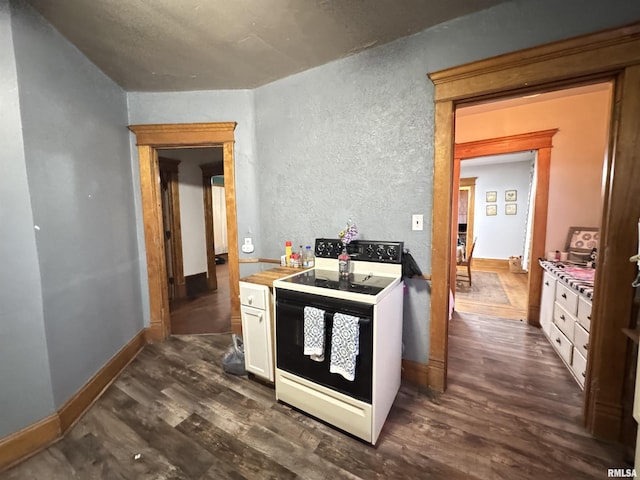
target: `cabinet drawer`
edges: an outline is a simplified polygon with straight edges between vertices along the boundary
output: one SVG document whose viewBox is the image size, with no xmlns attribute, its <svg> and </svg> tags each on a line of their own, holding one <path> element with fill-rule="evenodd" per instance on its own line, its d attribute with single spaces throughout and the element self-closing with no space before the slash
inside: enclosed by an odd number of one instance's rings
<svg viewBox="0 0 640 480">
<path fill-rule="evenodd" d="M 554 347 L 567 364 L 571 365 L 572 354 L 573 350 L 573 345 L 562 332 L 558 329 L 555 323 L 552 327 L 551 338 L 551 342 Z"/>
<path fill-rule="evenodd" d="M 588 349 L 589 339 L 589 333 L 578 323 L 576 322 L 574 332 L 574 339 L 573 341 L 574 345 L 582 355 L 582 356 L 586 358 Z"/>
<path fill-rule="evenodd" d="M 589 333 L 590 329 L 591 317 L 592 303 L 588 300 L 582 297 L 579 297 L 578 306 L 578 321 Z"/>
<path fill-rule="evenodd" d="M 560 305 L 556 302 L 554 309 L 553 321 L 561 331 L 565 334 L 569 341 L 573 342 L 574 334 L 574 329 L 576 322 L 576 318 L 567 311 Z"/>
<path fill-rule="evenodd" d="M 556 288 L 556 302 L 572 315 L 576 315 L 577 310 L 578 298 L 578 293 L 572 290 L 568 287 L 558 282 Z"/>
<path fill-rule="evenodd" d="M 584 384 L 586 376 L 586 369 L 587 363 L 586 358 L 582 355 L 578 349 L 574 347 L 573 356 L 573 360 L 571 366 L 571 368 L 577 380 L 581 387 L 584 387 Z"/>
<path fill-rule="evenodd" d="M 241 304 L 264 310 L 267 309 L 268 303 L 268 287 L 262 285 L 240 282 L 240 302 Z"/>
</svg>

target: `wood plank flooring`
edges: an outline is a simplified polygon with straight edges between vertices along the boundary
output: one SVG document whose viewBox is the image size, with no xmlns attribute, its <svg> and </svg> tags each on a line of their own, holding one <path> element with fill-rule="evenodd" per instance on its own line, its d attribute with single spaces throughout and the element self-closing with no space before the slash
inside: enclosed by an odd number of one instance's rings
<svg viewBox="0 0 640 480">
<path fill-rule="evenodd" d="M 581 427 L 582 393 L 540 330 L 519 322 L 499 320 L 472 314 L 456 313 L 450 324 L 449 389 L 442 395 L 407 384 L 403 384 L 375 449 L 301 413 L 275 401 L 273 389 L 255 380 L 224 374 L 220 360 L 230 341 L 230 335 L 174 336 L 164 343 L 148 345 L 62 441 L 0 475 L 1 480 L 32 479 L 293 479 L 523 479 L 606 479 L 607 469 L 627 467 L 615 447 L 595 440 Z"/>
<path fill-rule="evenodd" d="M 489 302 L 490 294 L 483 300 L 473 300 L 466 298 L 462 295 L 456 295 L 455 302 L 455 309 L 460 312 L 481 314 L 506 319 L 520 320 L 525 321 L 527 314 L 528 274 L 522 274 L 512 273 L 506 268 L 498 268 L 484 267 L 481 269 L 472 268 L 472 281 L 473 279 L 473 273 L 479 271 L 496 273 L 509 300 L 509 305 L 498 304 Z"/>
<path fill-rule="evenodd" d="M 176 334 L 194 334 L 231 333 L 231 327 L 230 288 L 229 284 L 228 263 L 216 264 L 216 273 L 218 289 L 201 295 L 192 299 L 187 298 L 178 300 L 172 302 L 170 308 L 171 333 Z M 226 253 L 223 258 L 227 258 Z"/>
</svg>

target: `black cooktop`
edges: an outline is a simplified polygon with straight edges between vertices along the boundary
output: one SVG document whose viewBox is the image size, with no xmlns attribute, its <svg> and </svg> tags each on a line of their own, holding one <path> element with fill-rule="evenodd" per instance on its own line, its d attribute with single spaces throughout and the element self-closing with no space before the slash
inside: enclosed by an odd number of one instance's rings
<svg viewBox="0 0 640 480">
<path fill-rule="evenodd" d="M 396 278 L 365 274 L 350 274 L 349 279 L 340 278 L 337 271 L 318 269 L 311 269 L 281 280 L 285 282 L 338 290 L 371 295 L 376 295 L 393 282 Z"/>
</svg>

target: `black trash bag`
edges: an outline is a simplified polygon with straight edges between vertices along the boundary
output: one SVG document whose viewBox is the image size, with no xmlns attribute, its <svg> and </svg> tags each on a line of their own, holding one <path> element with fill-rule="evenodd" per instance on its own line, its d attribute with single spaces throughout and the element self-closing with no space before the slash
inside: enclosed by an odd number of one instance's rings
<svg viewBox="0 0 640 480">
<path fill-rule="evenodd" d="M 415 260 L 408 250 L 404 250 L 402 258 L 402 278 L 411 278 L 415 276 L 422 276 L 422 273 Z"/>
<path fill-rule="evenodd" d="M 243 343 L 242 339 L 237 334 L 232 334 L 232 344 L 223 356 L 223 370 L 230 374 L 242 376 L 247 374 L 245 367 L 245 359 Z"/>
</svg>

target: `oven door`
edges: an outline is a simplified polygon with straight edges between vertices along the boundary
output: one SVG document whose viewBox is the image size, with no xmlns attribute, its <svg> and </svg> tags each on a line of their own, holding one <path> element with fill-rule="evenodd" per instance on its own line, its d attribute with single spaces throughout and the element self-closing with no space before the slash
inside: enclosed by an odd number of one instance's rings
<svg viewBox="0 0 640 480">
<path fill-rule="evenodd" d="M 276 354 L 277 368 L 288 372 L 370 404 L 372 400 L 373 331 L 373 305 L 328 297 L 276 288 Z M 356 360 L 355 380 L 349 381 L 339 374 L 329 372 L 333 315 L 338 312 L 355 316 L 360 319 L 359 336 L 359 353 Z M 318 362 L 304 354 L 304 306 L 316 307 L 325 311 L 325 348 L 324 361 Z"/>
</svg>

